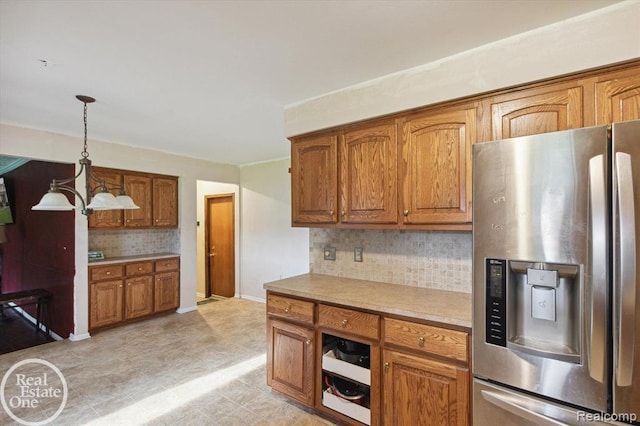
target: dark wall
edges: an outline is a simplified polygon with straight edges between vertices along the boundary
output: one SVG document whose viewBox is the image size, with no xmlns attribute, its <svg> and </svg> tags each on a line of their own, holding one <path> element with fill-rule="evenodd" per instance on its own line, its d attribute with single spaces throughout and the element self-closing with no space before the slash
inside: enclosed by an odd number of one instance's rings
<svg viewBox="0 0 640 426">
<path fill-rule="evenodd" d="M 53 331 L 65 339 L 74 329 L 73 316 L 73 295 L 75 268 L 75 217 L 73 211 L 58 212 L 40 211 L 32 211 L 31 207 L 38 203 L 43 194 L 48 190 L 52 178 L 61 179 L 71 177 L 75 174 L 74 165 L 44 162 L 33 160 L 14 170 L 3 175 L 15 223 L 5 225 L 8 242 L 0 245 L 0 255 L 2 259 L 1 279 L 2 293 L 39 288 L 48 289 L 53 295 L 49 310 L 51 319 L 50 326 Z M 35 306 L 25 308 L 35 318 Z"/>
</svg>

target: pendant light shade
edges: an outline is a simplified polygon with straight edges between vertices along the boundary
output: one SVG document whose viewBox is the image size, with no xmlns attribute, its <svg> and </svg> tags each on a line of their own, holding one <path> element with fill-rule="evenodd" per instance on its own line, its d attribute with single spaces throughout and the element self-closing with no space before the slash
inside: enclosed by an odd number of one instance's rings
<svg viewBox="0 0 640 426">
<path fill-rule="evenodd" d="M 66 211 L 75 209 L 75 206 L 71 204 L 66 196 L 60 192 L 56 190 L 51 190 L 43 196 L 38 204 L 32 207 L 32 210 L 49 211 Z"/>
<path fill-rule="evenodd" d="M 107 210 L 140 209 L 126 193 L 123 186 L 111 185 L 107 186 L 107 182 L 99 178 L 93 173 L 91 160 L 89 158 L 87 139 L 87 104 L 95 102 L 95 98 L 79 95 L 75 97 L 84 104 L 84 148 L 81 154 L 82 158 L 79 160 L 80 170 L 77 175 L 71 178 L 61 180 L 53 179 L 50 185 L 50 190 L 45 194 L 37 205 L 33 206 L 31 210 L 43 210 L 56 211 L 71 210 L 75 208 L 60 191 L 73 193 L 82 204 L 82 213 L 88 216 L 95 210 Z M 84 173 L 86 173 L 85 179 L 86 193 L 84 197 L 70 184 Z M 108 191 L 110 190 L 119 189 L 120 193 L 117 198 Z"/>
</svg>

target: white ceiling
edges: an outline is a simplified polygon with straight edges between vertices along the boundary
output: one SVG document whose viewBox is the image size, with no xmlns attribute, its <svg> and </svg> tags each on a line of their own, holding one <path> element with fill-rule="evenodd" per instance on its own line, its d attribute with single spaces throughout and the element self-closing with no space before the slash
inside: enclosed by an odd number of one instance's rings
<svg viewBox="0 0 640 426">
<path fill-rule="evenodd" d="M 46 1 L 0 0 L 0 122 L 82 137 L 82 104 L 74 98 L 78 94 L 93 96 L 98 101 L 88 107 L 89 138 L 159 150 L 217 162 L 240 165 L 286 157 L 290 147 L 283 130 L 284 106 L 361 82 L 423 64 L 488 43 L 617 3 L 613 0 L 495 0 L 353 1 L 310 0 L 196 1 L 160 0 L 100 1 L 64 0 Z"/>
</svg>

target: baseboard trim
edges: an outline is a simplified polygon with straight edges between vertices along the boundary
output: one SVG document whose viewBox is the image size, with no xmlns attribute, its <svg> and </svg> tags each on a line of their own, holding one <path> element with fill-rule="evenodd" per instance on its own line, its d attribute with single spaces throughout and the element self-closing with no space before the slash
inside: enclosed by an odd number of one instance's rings
<svg viewBox="0 0 640 426">
<path fill-rule="evenodd" d="M 77 341 L 85 340 L 91 338 L 91 335 L 88 333 L 84 333 L 76 335 L 74 333 L 70 333 L 69 340 L 74 342 Z"/>
<path fill-rule="evenodd" d="M 37 323 L 36 319 L 33 317 L 26 311 L 19 306 L 12 302 L 7 304 L 9 304 L 13 310 L 17 312 L 25 319 L 30 322 L 35 326 Z M 49 333 L 50 337 L 57 341 L 64 340 L 64 338 L 58 335 L 53 331 L 49 328 Z M 41 321 L 40 326 L 40 330 L 46 335 L 46 327 Z"/>
<path fill-rule="evenodd" d="M 197 305 L 194 306 L 182 308 L 177 309 L 176 311 L 178 314 L 182 314 L 190 312 L 197 310 Z"/>
<path fill-rule="evenodd" d="M 262 303 L 266 303 L 266 301 L 265 299 L 249 295 L 239 295 L 241 296 L 237 296 L 240 298 Z"/>
</svg>

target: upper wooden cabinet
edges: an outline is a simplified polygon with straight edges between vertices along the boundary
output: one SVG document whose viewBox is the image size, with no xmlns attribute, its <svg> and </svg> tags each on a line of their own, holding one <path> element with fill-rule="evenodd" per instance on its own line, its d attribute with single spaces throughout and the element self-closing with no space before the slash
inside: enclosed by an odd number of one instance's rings
<svg viewBox="0 0 640 426">
<path fill-rule="evenodd" d="M 89 217 L 89 228 L 114 228 L 123 226 L 123 215 L 121 210 L 95 210 Z M 119 171 L 95 167 L 91 169 L 97 179 L 105 181 L 107 187 L 114 188 L 120 188 L 123 184 L 123 176 Z M 119 189 L 112 189 L 111 192 L 114 196 L 118 196 L 120 192 Z M 91 182 L 92 187 L 96 182 Z"/>
<path fill-rule="evenodd" d="M 395 121 L 386 123 L 347 131 L 340 138 L 340 172 L 339 176 L 340 202 L 340 222 L 345 223 L 382 223 L 393 224 L 397 223 L 397 142 Z"/>
<path fill-rule="evenodd" d="M 112 188 L 123 186 L 126 192 L 140 208 L 131 210 L 117 210 L 95 211 L 89 218 L 89 229 L 113 229 L 126 227 L 137 228 L 164 227 L 178 227 L 178 178 L 173 176 L 149 174 L 109 168 L 93 167 L 94 174 L 100 179 L 105 181 Z M 115 189 L 111 191 L 116 197 L 119 193 L 120 189 Z"/>
<path fill-rule="evenodd" d="M 640 70 L 636 69 L 631 69 L 596 77 L 593 82 L 589 81 L 590 86 L 589 89 L 593 88 L 594 94 L 595 125 L 609 124 L 623 121 L 640 119 Z"/>
<path fill-rule="evenodd" d="M 124 227 L 150 227 L 152 224 L 151 214 L 152 216 L 152 178 L 147 176 L 135 175 L 124 175 L 124 184 L 126 192 L 140 208 L 124 210 Z"/>
<path fill-rule="evenodd" d="M 330 133 L 322 135 L 298 139 L 292 142 L 291 158 L 292 206 L 292 224 L 333 224 L 337 222 L 337 176 L 338 172 L 337 165 L 337 134 Z"/>
<path fill-rule="evenodd" d="M 490 104 L 483 109 L 491 113 L 490 127 L 491 131 L 489 140 L 496 140 L 583 127 L 583 89 L 581 84 L 571 82 L 512 92 L 489 98 L 483 102 Z"/>
<path fill-rule="evenodd" d="M 178 182 L 175 178 L 155 177 L 153 179 L 153 225 L 165 227 L 177 227 L 178 223 L 178 191 L 177 186 Z"/>
<path fill-rule="evenodd" d="M 403 221 L 406 224 L 453 223 L 471 222 L 471 146 L 477 140 L 476 119 L 476 106 L 468 108 L 453 108 L 408 117 L 403 126 L 401 147 L 402 157 L 400 170 L 403 199 L 402 208 Z"/>
</svg>

